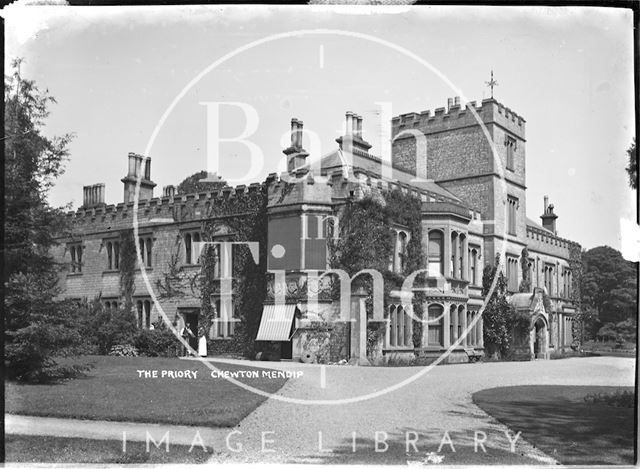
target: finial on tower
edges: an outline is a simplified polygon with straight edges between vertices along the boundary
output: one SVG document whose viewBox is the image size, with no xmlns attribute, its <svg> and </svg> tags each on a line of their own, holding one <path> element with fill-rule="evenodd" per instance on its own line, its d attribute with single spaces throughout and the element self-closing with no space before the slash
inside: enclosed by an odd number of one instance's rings
<svg viewBox="0 0 640 469">
<path fill-rule="evenodd" d="M 485 82 L 486 86 L 487 86 L 490 88 L 491 92 L 491 99 L 493 99 L 493 94 L 494 86 L 498 86 L 498 82 L 494 80 L 493 70 L 491 70 L 491 77 L 490 81 Z"/>
</svg>

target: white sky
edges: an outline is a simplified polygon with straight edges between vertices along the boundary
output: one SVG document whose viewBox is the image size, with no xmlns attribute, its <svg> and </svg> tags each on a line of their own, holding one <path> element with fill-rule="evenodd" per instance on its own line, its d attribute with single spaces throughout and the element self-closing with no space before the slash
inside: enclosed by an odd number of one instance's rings
<svg viewBox="0 0 640 469">
<path fill-rule="evenodd" d="M 499 83 L 494 96 L 527 120 L 527 216 L 539 221 L 545 193 L 556 208 L 559 235 L 581 242 L 585 249 L 605 244 L 621 250 L 620 220 L 635 220 L 635 194 L 627 185 L 626 152 L 635 130 L 633 82 L 632 11 L 609 8 L 488 7 L 415 7 L 383 9 L 241 6 L 237 7 L 93 7 L 9 7 L 4 11 L 6 31 L 6 60 L 23 56 L 22 74 L 50 91 L 59 103 L 51 108 L 47 131 L 51 135 L 76 132 L 67 169 L 50 194 L 52 205 L 82 204 L 82 186 L 104 181 L 108 203 L 122 202 L 122 178 L 126 172 L 128 151 L 144 153 L 153 130 L 170 104 L 198 74 L 226 54 L 269 35 L 305 29 L 332 29 L 367 34 L 405 48 L 428 62 L 470 101 L 489 97 L 485 84 L 492 68 Z M 333 150 L 347 109 L 364 115 L 364 136 L 373 144 L 372 153 L 381 154 L 379 102 L 391 102 L 394 115 L 444 106 L 456 92 L 433 71 L 393 49 L 361 38 L 317 34 L 274 40 L 238 54 L 211 71 L 186 92 L 162 126 L 148 156 L 153 157 L 152 176 L 159 196 L 164 185 L 179 183 L 184 177 L 207 167 L 206 110 L 201 101 L 239 101 L 255 107 L 260 121 L 256 133 L 249 138 L 263 150 L 265 163 L 256 180 L 277 169 L 291 117 L 297 117 L 320 136 L 320 154 Z M 220 171 L 226 178 L 237 178 L 247 171 L 250 156 L 241 144 L 222 145 Z M 221 136 L 234 136 L 244 129 L 244 118 L 238 109 L 223 108 Z"/>
</svg>

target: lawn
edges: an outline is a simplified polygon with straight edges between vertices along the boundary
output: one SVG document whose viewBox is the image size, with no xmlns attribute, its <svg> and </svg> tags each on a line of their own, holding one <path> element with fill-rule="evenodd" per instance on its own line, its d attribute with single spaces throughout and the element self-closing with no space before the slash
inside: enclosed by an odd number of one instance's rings
<svg viewBox="0 0 640 469">
<path fill-rule="evenodd" d="M 203 451 L 197 444 L 190 453 L 188 446 L 170 446 L 170 451 L 166 452 L 164 445 L 158 448 L 151 444 L 148 453 L 146 449 L 146 442 L 127 442 L 126 452 L 123 452 L 122 443 L 118 441 L 92 440 L 77 438 L 65 438 L 44 436 L 6 435 L 5 440 L 5 461 L 11 463 L 44 463 L 49 464 L 70 463 L 75 465 L 84 463 L 99 464 L 151 464 L 166 463 L 193 464 L 206 462 L 212 455 Z"/>
<path fill-rule="evenodd" d="M 609 406 L 603 403 L 588 403 L 583 399 L 586 395 L 594 393 L 612 393 L 619 389 L 634 390 L 630 387 L 586 386 L 515 386 L 487 389 L 473 394 L 474 403 L 515 432 L 522 431 L 522 437 L 564 465 L 594 465 L 601 464 L 614 465 L 633 464 L 635 460 L 634 455 L 634 417 L 635 409 Z"/>
<path fill-rule="evenodd" d="M 29 385 L 5 383 L 5 412 L 26 415 L 77 418 L 84 419 L 194 425 L 217 427 L 233 427 L 263 402 L 266 398 L 244 389 L 222 378 L 211 378 L 209 369 L 199 362 L 165 358 L 92 356 L 83 358 L 84 362 L 93 362 L 95 366 L 86 377 L 51 385 Z M 238 378 L 243 382 L 261 390 L 272 393 L 281 388 L 287 379 L 281 378 L 273 379 L 262 377 L 261 369 L 245 366 L 217 363 L 216 368 L 223 370 L 258 370 L 259 378 Z M 136 370 L 168 370 L 197 371 L 197 379 L 141 378 Z"/>
</svg>

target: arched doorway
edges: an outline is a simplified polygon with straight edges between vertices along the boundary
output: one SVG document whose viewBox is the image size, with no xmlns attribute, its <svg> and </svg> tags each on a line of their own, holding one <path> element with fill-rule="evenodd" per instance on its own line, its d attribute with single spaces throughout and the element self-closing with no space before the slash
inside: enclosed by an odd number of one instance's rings
<svg viewBox="0 0 640 469">
<path fill-rule="evenodd" d="M 544 359 L 548 358 L 548 327 L 546 322 L 543 317 L 539 317 L 534 321 L 534 326 L 532 330 L 533 334 L 533 350 L 534 358 Z"/>
</svg>

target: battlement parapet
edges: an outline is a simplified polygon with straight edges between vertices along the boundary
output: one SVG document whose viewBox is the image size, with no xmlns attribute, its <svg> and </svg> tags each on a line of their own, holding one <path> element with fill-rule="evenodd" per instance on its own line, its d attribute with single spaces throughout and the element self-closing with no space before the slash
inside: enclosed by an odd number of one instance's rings
<svg viewBox="0 0 640 469">
<path fill-rule="evenodd" d="M 227 186 L 218 190 L 195 193 L 177 194 L 171 191 L 162 196 L 138 201 L 138 218 L 141 223 L 149 223 L 155 220 L 160 220 L 167 224 L 167 220 L 172 219 L 176 222 L 183 221 L 187 218 L 195 220 L 206 218 L 210 212 L 210 208 L 215 204 L 233 198 L 239 198 L 266 190 L 267 187 L 277 182 L 277 180 L 269 179 L 262 183 L 254 183 L 232 187 Z M 134 202 L 121 202 L 116 204 L 102 205 L 91 207 L 81 207 L 66 214 L 71 223 L 77 227 L 81 227 L 82 231 L 97 231 L 115 229 L 124 229 L 132 226 Z"/>
<path fill-rule="evenodd" d="M 426 135 L 438 132 L 471 126 L 479 124 L 477 116 L 483 124 L 495 123 L 504 127 L 524 140 L 525 136 L 525 119 L 509 108 L 491 98 L 482 100 L 481 105 L 477 105 L 476 101 L 470 101 L 464 106 L 459 105 L 459 98 L 456 98 L 456 104 L 452 104 L 446 108 L 442 107 L 436 108 L 432 115 L 430 110 L 426 110 L 419 113 L 413 112 L 402 114 L 392 118 L 392 138 L 413 138 L 408 131 L 404 135 L 398 136 L 401 132 L 412 129 L 418 129 Z"/>
<path fill-rule="evenodd" d="M 568 255 L 570 248 L 581 248 L 580 244 L 574 241 L 557 236 L 544 229 L 529 225 L 526 226 L 526 236 L 529 241 L 535 244 L 531 246 L 535 249 L 535 245 L 552 247 L 552 248 L 564 250 Z"/>
</svg>

